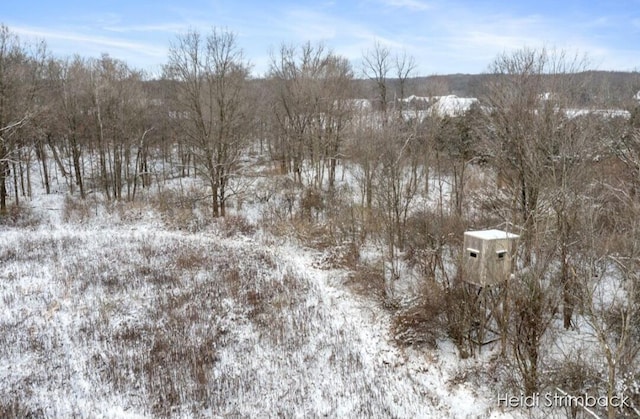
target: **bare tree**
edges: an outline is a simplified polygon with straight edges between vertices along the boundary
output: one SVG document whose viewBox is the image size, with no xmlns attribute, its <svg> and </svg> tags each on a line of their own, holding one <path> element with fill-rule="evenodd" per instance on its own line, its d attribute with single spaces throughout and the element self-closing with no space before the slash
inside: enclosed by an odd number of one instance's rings
<svg viewBox="0 0 640 419">
<path fill-rule="evenodd" d="M 21 154 L 30 148 L 20 134 L 20 130 L 37 114 L 38 106 L 35 100 L 37 91 L 40 86 L 42 63 L 47 51 L 44 43 L 37 44 L 32 54 L 7 27 L 3 25 L 0 28 L 0 213 L 5 213 L 7 209 L 7 199 L 8 195 L 7 182 L 13 169 L 14 189 L 16 200 L 18 200 L 18 170 L 22 173 Z"/>
<path fill-rule="evenodd" d="M 385 137 L 403 137 L 408 132 L 413 131 L 412 149 L 416 152 L 416 146 L 420 143 L 416 129 L 420 122 L 416 115 L 403 116 L 404 100 L 408 81 L 416 69 L 415 59 L 405 53 L 393 55 L 391 49 L 376 41 L 374 47 L 363 52 L 362 63 L 362 71 L 365 77 L 374 83 L 373 112 L 364 112 L 364 117 L 360 119 L 357 127 L 360 133 L 364 133 L 366 137 L 376 138 L 376 134 L 383 137 L 380 142 L 371 141 L 358 147 L 360 155 L 355 157 L 362 170 L 367 208 L 371 208 L 373 189 L 373 178 L 375 174 L 380 153 L 374 149 L 387 142 Z M 399 89 L 399 98 L 394 96 L 394 102 L 399 102 L 398 113 L 390 116 L 388 112 L 390 83 L 389 76 L 395 76 Z M 422 168 L 427 172 L 428 168 L 426 164 Z M 386 128 L 387 124 L 391 124 L 391 129 Z M 372 148 L 372 153 L 364 148 Z M 355 138 L 359 138 L 357 132 Z M 399 131 L 403 131 L 402 135 Z"/>
<path fill-rule="evenodd" d="M 467 169 L 479 155 L 477 148 L 477 142 L 475 126 L 480 118 L 481 110 L 474 106 L 470 111 L 463 115 L 450 116 L 446 115 L 441 118 L 434 114 L 434 125 L 437 124 L 437 131 L 435 135 L 435 146 L 438 159 L 441 152 L 446 161 L 444 169 L 451 176 L 452 192 L 452 203 L 456 217 L 462 218 L 465 201 L 467 177 Z"/>
<path fill-rule="evenodd" d="M 212 195 L 212 213 L 214 217 L 225 216 L 230 182 L 239 169 L 239 158 L 247 142 L 248 130 L 252 124 L 249 115 L 249 105 L 246 99 L 246 89 L 250 66 L 245 59 L 234 34 L 213 29 L 211 34 L 204 38 L 198 33 L 193 31 L 179 37 L 176 43 L 169 49 L 169 62 L 165 68 L 166 75 L 176 82 L 175 106 L 178 113 L 187 117 L 175 128 L 184 130 L 192 147 L 201 173 L 208 181 Z"/>
<path fill-rule="evenodd" d="M 373 133 L 369 136 L 375 140 L 361 146 L 356 161 L 361 171 L 367 208 L 371 209 L 373 196 L 374 210 L 380 219 L 386 251 L 385 256 L 387 271 L 385 275 L 386 281 L 387 298 L 394 300 L 393 281 L 401 276 L 398 264 L 399 252 L 404 250 L 406 243 L 406 227 L 411 208 L 423 182 L 428 183 L 428 142 L 418 114 L 404 114 L 404 98 L 408 82 L 416 67 L 414 59 L 405 53 L 393 55 L 389 48 L 376 41 L 373 48 L 364 52 L 362 59 L 363 74 L 374 84 L 374 112 L 370 114 L 366 121 L 370 125 L 362 131 Z M 389 92 L 394 84 L 398 86 L 399 92 L 394 90 L 393 107 L 397 112 L 389 112 Z M 396 80 L 389 80 L 390 75 Z"/>
<path fill-rule="evenodd" d="M 128 67 L 124 62 L 112 58 L 104 54 L 99 60 L 93 60 L 90 64 L 90 79 L 92 107 L 91 112 L 94 117 L 97 147 L 99 155 L 101 176 L 103 189 L 108 199 L 123 199 L 123 192 L 126 186 L 126 198 L 131 200 L 132 184 L 132 157 L 135 153 L 137 131 L 144 131 L 149 127 L 144 127 L 144 112 L 146 105 L 141 86 L 143 74 Z"/>
<path fill-rule="evenodd" d="M 417 67 L 417 65 L 413 56 L 407 55 L 406 51 L 403 51 L 402 54 L 397 54 L 395 57 L 395 68 L 398 87 L 398 95 L 394 99 L 398 105 L 397 109 L 401 118 L 405 107 L 405 96 L 407 91 L 407 87 L 408 82 L 413 75 Z"/>
<path fill-rule="evenodd" d="M 537 221 L 539 217 L 540 198 L 545 186 L 549 183 L 549 164 L 557 154 L 558 143 L 563 141 L 559 130 L 567 119 L 566 110 L 572 105 L 571 98 L 563 85 L 566 76 L 583 68 L 583 61 L 575 57 L 567 57 L 565 53 L 556 51 L 522 49 L 512 54 L 505 54 L 498 57 L 491 66 L 492 78 L 488 79 L 487 96 L 483 98 L 488 117 L 484 124 L 484 145 L 499 172 L 507 173 L 509 192 L 514 212 L 517 216 L 513 221 L 523 227 L 526 261 L 531 261 L 532 244 L 535 240 Z"/>
<path fill-rule="evenodd" d="M 382 136 L 384 140 L 379 143 L 380 161 L 379 168 L 374 175 L 376 211 L 381 218 L 383 235 L 387 251 L 385 257 L 387 265 L 387 298 L 394 299 L 393 282 L 400 277 L 398 262 L 399 252 L 404 250 L 406 242 L 406 230 L 407 220 L 425 174 L 421 156 L 422 150 L 418 139 L 415 121 L 404 122 L 403 120 L 397 120 L 384 126 L 382 130 Z"/>
<path fill-rule="evenodd" d="M 383 154 L 381 146 L 383 145 L 385 140 L 380 129 L 375 126 L 375 115 L 368 109 L 362 109 L 358 111 L 358 116 L 354 118 L 351 130 L 351 139 L 348 145 L 348 156 L 353 164 L 352 171 L 360 187 L 362 201 L 361 203 L 370 213 L 373 207 L 374 177 L 378 171 Z"/>
<path fill-rule="evenodd" d="M 51 99 L 50 121 L 47 125 L 45 135 L 47 144 L 62 175 L 68 179 L 70 189 L 73 193 L 76 185 L 81 198 L 85 198 L 86 192 L 85 187 L 83 159 L 84 151 L 90 149 L 93 123 L 90 113 L 92 108 L 90 80 L 90 68 L 88 62 L 78 56 L 64 60 L 52 60 L 48 68 L 49 92 Z M 70 159 L 69 172 L 62 160 L 61 154 Z"/>
<path fill-rule="evenodd" d="M 572 272 L 578 285 L 575 291 L 580 298 L 581 315 L 588 326 L 586 333 L 592 336 L 605 362 L 605 370 L 600 383 L 610 402 L 605 409 L 608 417 L 613 419 L 623 413 L 613 401 L 614 396 L 633 396 L 625 390 L 624 382 L 626 378 L 633 382 L 640 367 L 640 284 L 640 248 L 638 244 L 639 230 L 636 220 L 640 214 L 632 196 L 623 188 L 607 185 L 606 189 L 594 191 L 584 198 L 578 221 L 580 229 L 577 238 L 579 249 Z"/>
<path fill-rule="evenodd" d="M 522 49 L 510 55 L 502 55 L 492 64 L 493 77 L 489 79 L 484 105 L 486 118 L 482 126 L 485 150 L 498 172 L 504 175 L 508 190 L 502 205 L 512 210 L 511 223 L 521 226 L 525 266 L 533 262 L 536 251 L 534 243 L 546 243 L 549 234 L 547 218 L 551 212 L 555 213 L 554 239 L 556 243 L 557 257 L 562 268 L 558 275 L 564 297 L 564 327 L 570 328 L 573 305 L 569 255 L 572 235 L 575 231 L 573 221 L 580 204 L 576 194 L 580 184 L 584 184 L 586 162 L 593 157 L 588 151 L 596 146 L 592 139 L 590 124 L 574 117 L 586 79 L 575 76 L 586 67 L 586 61 L 578 56 L 570 56 L 561 51 L 536 50 Z"/>
<path fill-rule="evenodd" d="M 328 161 L 328 178 L 329 188 L 333 188 L 335 183 L 337 163 L 343 154 L 345 132 L 351 121 L 354 110 L 354 104 L 349 97 L 353 75 L 349 61 L 342 57 L 332 55 L 329 60 L 325 71 L 323 87 L 325 108 L 323 112 L 322 125 L 318 128 L 324 138 L 323 145 L 323 161 Z"/>
<path fill-rule="evenodd" d="M 276 123 L 274 157 L 279 160 L 285 172 L 293 172 L 295 179 L 302 184 L 302 170 L 306 160 L 313 172 L 312 183 L 315 188 L 322 187 L 325 174 L 328 168 L 328 181 L 330 189 L 334 185 L 337 162 L 343 151 L 344 136 L 352 114 L 353 106 L 349 99 L 350 87 L 353 76 L 349 61 L 334 54 L 323 46 L 307 43 L 298 48 L 282 46 L 278 56 L 272 56 L 269 76 L 276 104 L 272 112 Z"/>
<path fill-rule="evenodd" d="M 553 321 L 555 313 L 559 304 L 559 296 L 551 274 L 551 255 L 554 251 L 553 246 L 546 246 L 540 243 L 536 243 L 537 254 L 534 262 L 516 276 L 517 281 L 509 286 L 509 291 L 512 309 L 509 319 L 508 328 L 508 341 L 519 373 L 522 379 L 524 394 L 532 395 L 539 391 L 541 384 L 541 368 L 544 356 L 543 345 L 545 335 Z"/>
<path fill-rule="evenodd" d="M 363 55 L 363 72 L 365 76 L 374 82 L 376 87 L 376 108 L 384 113 L 387 111 L 388 99 L 388 79 L 391 68 L 391 50 L 379 42 L 376 42 L 373 48 L 366 51 Z"/>
<path fill-rule="evenodd" d="M 407 89 L 407 85 L 414 73 L 417 67 L 414 57 L 410 56 L 404 51 L 401 53 L 392 54 L 392 50 L 388 47 L 376 41 L 373 47 L 365 51 L 362 58 L 362 69 L 364 76 L 374 83 L 375 87 L 375 97 L 376 109 L 386 114 L 390 101 L 393 100 L 393 106 L 398 112 L 397 117 L 402 119 L 402 114 L 405 107 L 404 101 Z M 398 90 L 392 90 L 393 98 L 389 98 L 389 92 L 395 84 Z M 389 79 L 390 76 L 395 77 L 394 81 Z"/>
<path fill-rule="evenodd" d="M 636 199 L 640 199 L 640 104 L 631 111 L 630 119 L 626 122 L 621 118 L 611 121 L 610 125 L 606 127 L 605 135 L 610 141 L 612 152 L 625 167 L 627 169 L 624 180 L 627 185 L 630 195 Z"/>
</svg>

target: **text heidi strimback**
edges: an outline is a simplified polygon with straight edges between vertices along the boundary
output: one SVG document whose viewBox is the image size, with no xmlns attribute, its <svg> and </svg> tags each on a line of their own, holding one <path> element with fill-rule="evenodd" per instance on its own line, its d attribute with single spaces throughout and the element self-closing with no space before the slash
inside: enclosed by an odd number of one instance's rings
<svg viewBox="0 0 640 419">
<path fill-rule="evenodd" d="M 506 394 L 498 396 L 498 402 L 499 406 L 509 407 L 513 408 L 522 407 L 530 408 L 535 407 L 584 407 L 591 408 L 612 406 L 618 408 L 630 407 L 628 396 L 613 396 L 609 398 L 605 396 L 593 396 L 585 393 L 577 396 L 556 392 L 554 393 L 536 393 L 526 396 L 523 393 L 518 396 L 514 396 Z"/>
</svg>

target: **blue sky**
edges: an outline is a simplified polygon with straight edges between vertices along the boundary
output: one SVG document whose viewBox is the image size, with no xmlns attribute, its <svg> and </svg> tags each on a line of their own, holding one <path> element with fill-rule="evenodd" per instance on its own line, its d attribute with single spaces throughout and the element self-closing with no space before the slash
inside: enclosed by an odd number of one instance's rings
<svg viewBox="0 0 640 419">
<path fill-rule="evenodd" d="M 640 71 L 640 0 L 526 0 L 353 0 L 349 1 L 233 0 L 60 0 L 0 0 L 0 21 L 23 40 L 44 39 L 52 53 L 62 58 L 76 54 L 87 57 L 97 57 L 104 53 L 123 60 L 133 67 L 158 74 L 166 60 L 168 47 L 179 35 L 192 28 L 206 35 L 214 27 L 236 32 L 240 46 L 254 66 L 254 74 L 261 75 L 267 71 L 270 51 L 277 50 L 282 43 L 297 45 L 307 41 L 323 42 L 335 52 L 349 58 L 357 72 L 362 54 L 377 41 L 399 52 L 405 51 L 416 59 L 418 75 L 484 72 L 498 54 L 524 47 L 535 48 L 547 46 L 587 55 L 593 69 Z"/>
</svg>

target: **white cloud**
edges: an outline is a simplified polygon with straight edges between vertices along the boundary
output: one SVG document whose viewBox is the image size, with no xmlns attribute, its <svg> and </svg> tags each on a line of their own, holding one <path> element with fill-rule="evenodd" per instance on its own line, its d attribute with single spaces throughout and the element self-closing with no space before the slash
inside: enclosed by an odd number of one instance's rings
<svg viewBox="0 0 640 419">
<path fill-rule="evenodd" d="M 423 1 L 417 0 L 383 0 L 383 3 L 389 6 L 401 8 L 404 8 L 415 11 L 423 11 L 431 9 L 432 7 L 431 5 Z"/>
<path fill-rule="evenodd" d="M 292 10 L 289 15 L 285 26 L 298 38 L 302 40 L 318 41 L 321 40 L 329 40 L 335 38 L 338 32 L 338 24 L 331 18 L 323 14 L 307 10 Z"/>
<path fill-rule="evenodd" d="M 81 46 L 88 46 L 108 48 L 113 48 L 121 50 L 129 50 L 151 56 L 164 56 L 167 49 L 151 44 L 116 38 L 88 35 L 77 32 L 70 32 L 46 29 L 23 27 L 11 27 L 19 35 L 34 38 L 41 38 L 48 42 L 53 41 L 60 41 L 71 42 Z"/>
<path fill-rule="evenodd" d="M 161 43 L 143 42 L 128 39 L 104 36 L 88 35 L 79 31 L 70 31 L 19 26 L 12 26 L 11 30 L 26 41 L 44 40 L 50 52 L 56 57 L 65 58 L 78 54 L 87 58 L 91 57 L 96 58 L 106 53 L 112 57 L 123 61 L 132 68 L 146 71 L 152 74 L 159 74 L 162 67 L 166 62 L 167 52 L 167 46 Z"/>
<path fill-rule="evenodd" d="M 183 23 L 164 23 L 166 24 L 144 25 L 131 25 L 127 26 L 117 25 L 107 25 L 102 29 L 112 32 L 124 33 L 137 32 L 153 32 L 176 33 L 182 33 L 187 31 L 190 25 Z"/>
</svg>

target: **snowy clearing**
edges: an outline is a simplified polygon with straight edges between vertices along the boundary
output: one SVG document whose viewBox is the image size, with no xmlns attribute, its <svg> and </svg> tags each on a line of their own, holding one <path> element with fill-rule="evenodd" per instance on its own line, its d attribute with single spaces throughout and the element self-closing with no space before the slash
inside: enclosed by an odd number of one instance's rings
<svg viewBox="0 0 640 419">
<path fill-rule="evenodd" d="M 0 408 L 5 416 L 64 417 L 329 417 L 500 417 L 491 389 L 477 389 L 459 379 L 477 360 L 459 361 L 453 344 L 441 341 L 439 350 L 398 349 L 389 339 L 389 314 L 345 289 L 343 271 L 314 268 L 321 254 L 259 233 L 226 237 L 216 225 L 198 234 L 167 230 L 157 222 L 126 223 L 102 216 L 84 224 L 59 223 L 53 198 L 45 204 L 51 221 L 33 229 L 3 228 L 0 246 L 0 292 L 4 307 L 0 325 L 2 343 L 0 355 Z"/>
</svg>

